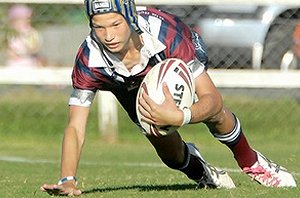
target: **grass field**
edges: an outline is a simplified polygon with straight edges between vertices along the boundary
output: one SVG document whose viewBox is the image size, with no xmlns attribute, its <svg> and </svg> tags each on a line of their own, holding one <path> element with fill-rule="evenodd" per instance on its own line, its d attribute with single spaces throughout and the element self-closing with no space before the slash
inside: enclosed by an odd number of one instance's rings
<svg viewBox="0 0 300 198">
<path fill-rule="evenodd" d="M 97 128 L 96 108 L 93 108 L 90 118 L 87 137 L 78 173 L 79 187 L 85 191 L 82 197 L 116 197 L 120 198 L 143 197 L 155 198 L 178 197 L 231 197 L 235 198 L 242 197 L 262 197 L 266 198 L 283 197 L 300 197 L 300 191 L 299 187 L 291 189 L 277 189 L 265 188 L 253 182 L 245 175 L 240 172 L 229 150 L 214 139 L 207 131 L 203 125 L 193 125 L 182 128 L 181 133 L 184 139 L 196 143 L 207 160 L 216 166 L 226 169 L 232 177 L 238 188 L 231 190 L 222 189 L 214 190 L 201 189 L 195 190 L 195 184 L 186 178 L 183 174 L 167 168 L 162 164 L 151 146 L 134 125 L 130 124 L 124 112 L 120 111 L 119 139 L 116 143 L 111 144 L 101 140 Z M 66 122 L 66 113 L 65 102 L 67 97 L 62 94 L 48 94 L 45 100 L 45 93 L 41 96 L 33 94 L 29 97 L 18 92 L 18 97 L 7 94 L 0 97 L 0 197 L 22 197 L 26 198 L 37 197 L 50 197 L 38 189 L 44 183 L 56 183 L 59 178 L 59 166 L 62 131 Z M 300 181 L 300 149 L 299 145 L 300 135 L 299 119 L 300 115 L 300 108 L 298 102 L 288 99 L 274 100 L 243 98 L 233 99 L 225 96 L 225 103 L 236 112 L 242 122 L 245 133 L 252 146 L 263 153 L 271 159 L 288 168 L 294 175 L 297 181 Z M 294 109 L 286 116 L 280 116 L 278 112 L 282 112 L 288 108 Z M 40 114 L 33 113 L 32 107 L 39 109 Z M 54 109 L 52 102 L 56 105 Z"/>
</svg>

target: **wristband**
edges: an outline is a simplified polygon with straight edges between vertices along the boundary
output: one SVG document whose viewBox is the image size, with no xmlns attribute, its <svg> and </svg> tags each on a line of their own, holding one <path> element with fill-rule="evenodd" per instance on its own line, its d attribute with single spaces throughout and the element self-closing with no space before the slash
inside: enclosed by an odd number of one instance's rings
<svg viewBox="0 0 300 198">
<path fill-rule="evenodd" d="M 63 178 L 58 181 L 58 185 L 61 185 L 69 181 L 70 181 L 74 180 L 76 185 L 77 185 L 77 178 L 74 176 L 68 176 Z"/>
<path fill-rule="evenodd" d="M 181 125 L 182 126 L 190 123 L 191 121 L 192 116 L 191 111 L 189 108 L 185 107 L 184 107 L 182 111 L 183 111 L 183 121 Z"/>
</svg>

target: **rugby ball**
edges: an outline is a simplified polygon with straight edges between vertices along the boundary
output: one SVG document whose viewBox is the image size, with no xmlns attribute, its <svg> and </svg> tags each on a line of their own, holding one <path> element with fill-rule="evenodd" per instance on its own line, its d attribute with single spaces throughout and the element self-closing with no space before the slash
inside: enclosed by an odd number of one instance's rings
<svg viewBox="0 0 300 198">
<path fill-rule="evenodd" d="M 180 127 L 178 126 L 159 126 L 148 123 L 142 120 L 142 117 L 138 109 L 138 99 L 144 91 L 154 102 L 161 105 L 165 98 L 162 90 L 162 86 L 165 81 L 169 89 L 178 108 L 182 110 L 185 107 L 190 107 L 193 103 L 195 91 L 195 85 L 193 76 L 191 72 L 186 63 L 179 59 L 171 58 L 163 61 L 154 66 L 147 74 L 143 80 L 139 88 L 137 96 L 136 107 L 137 117 L 141 128 L 144 134 L 159 136 L 164 136 L 174 132 Z"/>
</svg>

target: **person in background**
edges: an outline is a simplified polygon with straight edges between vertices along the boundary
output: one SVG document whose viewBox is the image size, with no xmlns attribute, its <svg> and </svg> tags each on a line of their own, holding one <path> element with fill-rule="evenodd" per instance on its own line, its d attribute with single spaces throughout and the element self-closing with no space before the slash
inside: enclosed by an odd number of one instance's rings
<svg viewBox="0 0 300 198">
<path fill-rule="evenodd" d="M 40 33 L 31 25 L 32 19 L 32 15 L 33 13 L 31 8 L 24 4 L 15 4 L 9 9 L 8 14 L 8 25 L 9 25 L 6 37 L 6 66 L 12 68 L 33 68 L 37 67 L 42 66 L 42 62 L 39 53 L 42 43 L 42 39 Z"/>
<path fill-rule="evenodd" d="M 300 22 L 296 25 L 293 35 L 293 44 L 294 42 L 293 49 L 295 63 L 295 67 L 297 68 L 300 68 Z"/>
</svg>

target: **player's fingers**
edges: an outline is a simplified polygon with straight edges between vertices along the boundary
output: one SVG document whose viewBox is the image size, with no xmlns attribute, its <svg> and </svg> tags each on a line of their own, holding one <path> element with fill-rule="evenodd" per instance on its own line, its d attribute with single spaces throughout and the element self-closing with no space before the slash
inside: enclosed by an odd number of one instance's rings
<svg viewBox="0 0 300 198">
<path fill-rule="evenodd" d="M 47 192 L 50 195 L 59 196 L 57 195 L 70 196 L 78 196 L 82 194 L 82 191 L 78 189 L 70 188 L 65 188 L 61 185 L 45 185 L 41 187 L 41 189 L 43 192 Z"/>
<path fill-rule="evenodd" d="M 78 196 L 82 194 L 82 191 L 78 189 L 76 189 L 73 191 L 73 195 Z"/>
<path fill-rule="evenodd" d="M 45 184 L 40 187 L 41 191 L 46 192 L 50 195 L 59 195 L 61 192 L 63 188 L 63 186 L 55 184 L 53 185 L 54 184 L 48 185 L 49 184 Z"/>
<path fill-rule="evenodd" d="M 139 104 L 138 109 L 140 113 L 143 117 L 147 117 L 150 118 L 151 116 L 150 112 L 145 109 L 141 104 L 140 106 Z"/>
<path fill-rule="evenodd" d="M 156 122 L 155 122 L 151 119 L 143 117 L 141 117 L 141 121 L 145 122 L 149 124 L 154 124 L 155 126 Z"/>
<path fill-rule="evenodd" d="M 44 186 L 45 184 L 41 186 L 40 189 L 41 191 L 45 192 L 46 190 Z"/>
<path fill-rule="evenodd" d="M 138 109 L 141 115 L 141 119 L 146 122 L 150 124 L 157 124 L 157 121 L 159 118 L 160 117 L 156 107 L 152 109 L 150 108 L 146 109 L 142 106 L 140 105 L 139 104 Z"/>
<path fill-rule="evenodd" d="M 73 187 L 66 187 L 60 186 L 63 187 L 56 190 L 58 191 L 54 192 L 53 190 L 53 195 L 57 195 L 72 196 L 78 196 L 82 194 L 81 190 L 78 189 Z"/>
<path fill-rule="evenodd" d="M 60 190 L 58 189 L 44 189 L 46 190 L 42 192 L 46 192 L 50 195 L 59 195 L 60 194 Z"/>
<path fill-rule="evenodd" d="M 163 88 L 163 92 L 166 99 L 170 99 L 173 100 L 173 97 L 168 87 L 166 82 L 164 82 L 162 88 Z"/>
<path fill-rule="evenodd" d="M 149 112 L 144 110 L 143 108 L 139 107 L 138 107 L 141 114 L 141 120 L 150 124 L 155 124 L 155 122 L 153 118 Z"/>
<path fill-rule="evenodd" d="M 142 94 L 142 98 L 143 98 L 145 102 L 150 108 L 151 109 L 155 108 L 157 105 L 150 97 L 151 96 L 147 95 L 144 91 Z"/>
<path fill-rule="evenodd" d="M 64 196 L 78 196 L 82 194 L 82 192 L 80 190 L 76 189 L 77 190 L 73 189 L 72 190 L 68 189 L 70 190 L 64 190 L 59 193 L 59 195 Z"/>
<path fill-rule="evenodd" d="M 151 114 L 152 113 L 150 113 L 143 108 L 141 107 L 143 106 L 138 106 L 138 109 L 141 115 L 141 121 L 143 121 L 149 124 L 155 124 L 155 122 Z"/>
<path fill-rule="evenodd" d="M 143 106 L 143 109 L 146 109 L 144 110 L 150 112 L 151 110 L 151 105 L 149 103 L 149 96 L 147 94 L 143 93 L 142 94 L 142 95 L 139 99 L 139 103 L 142 108 Z"/>
<path fill-rule="evenodd" d="M 44 192 L 48 190 L 52 190 L 56 188 L 54 187 L 58 185 L 53 184 L 55 185 L 51 184 L 50 185 L 48 184 L 44 184 L 40 187 L 41 191 L 43 191 Z"/>
</svg>

